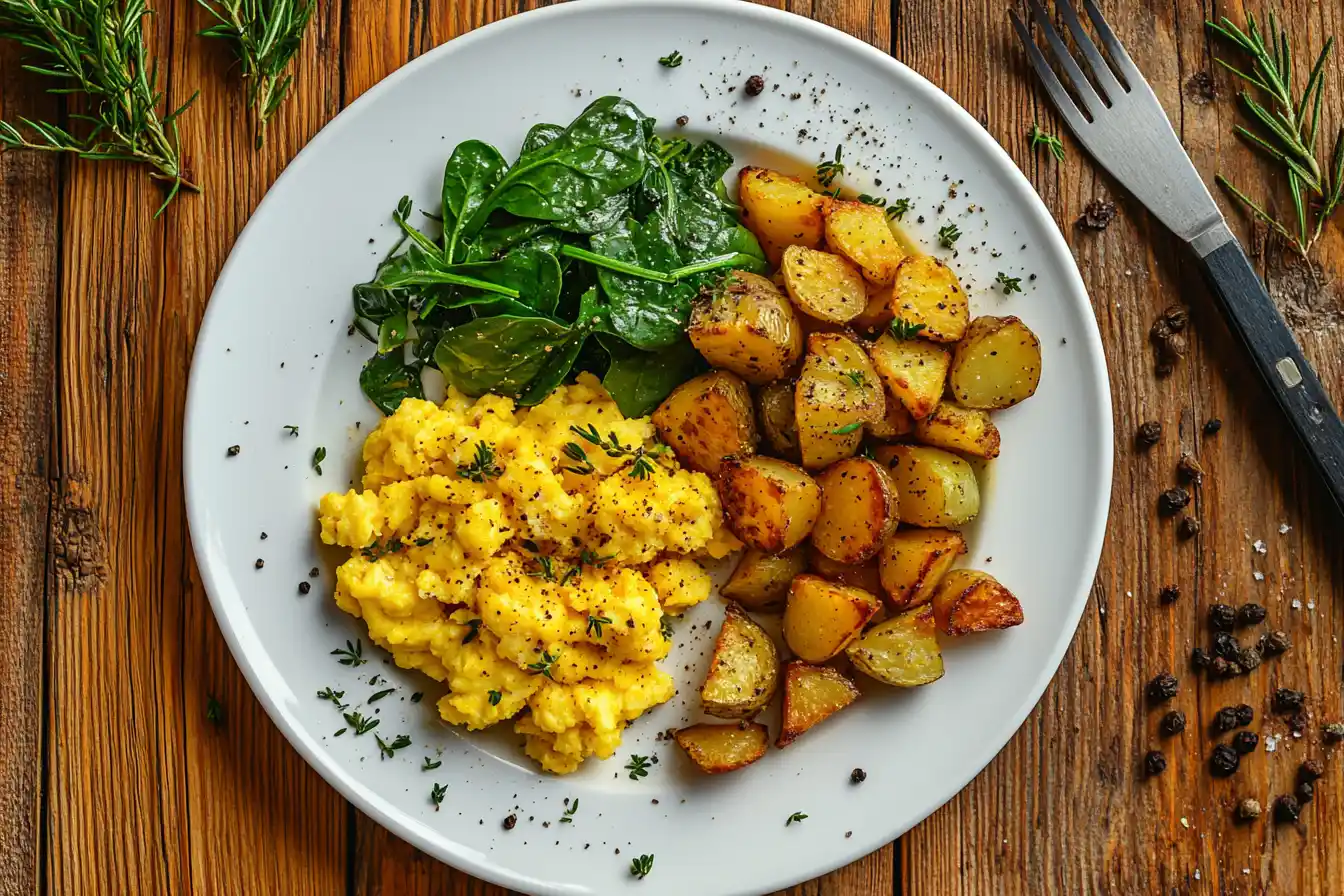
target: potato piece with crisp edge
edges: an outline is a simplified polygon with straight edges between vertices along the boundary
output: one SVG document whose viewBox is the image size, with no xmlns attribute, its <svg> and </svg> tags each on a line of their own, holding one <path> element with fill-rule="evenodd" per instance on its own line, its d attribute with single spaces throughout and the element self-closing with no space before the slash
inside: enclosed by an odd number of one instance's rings
<svg viewBox="0 0 1344 896">
<path fill-rule="evenodd" d="M 768 731 L 764 725 L 746 722 L 735 724 L 700 723 L 678 730 L 675 734 L 676 741 L 693 763 L 702 771 L 708 774 L 716 774 L 734 771 L 755 762 L 764 755 L 768 747 Z"/>
<path fill-rule="evenodd" d="M 747 719 L 755 715 L 768 704 L 776 691 L 779 673 L 778 651 L 772 639 L 737 603 L 729 602 L 726 607 L 724 620 L 716 642 L 708 676 L 700 691 L 703 711 L 710 715 L 731 719 Z"/>
<path fill-rule="evenodd" d="M 966 330 L 969 317 L 969 307 L 966 295 L 952 269 L 936 258 L 921 255 L 908 257 L 901 262 L 893 284 L 890 302 L 893 318 L 903 320 L 907 326 L 923 326 L 918 335 L 934 342 L 950 343 L 957 342 Z"/>
<path fill-rule="evenodd" d="M 1000 433 L 985 411 L 963 407 L 943 400 L 928 417 L 915 422 L 913 430 L 915 439 L 924 444 L 983 458 L 996 458 L 1000 452 Z"/>
<path fill-rule="evenodd" d="M 808 568 L 807 556 L 801 546 L 776 554 L 767 553 L 755 548 L 746 548 L 731 576 L 721 589 L 722 597 L 736 601 L 747 609 L 766 612 L 783 610 L 792 580 Z"/>
<path fill-rule="evenodd" d="M 694 304 L 687 332 L 692 344 L 712 366 L 731 371 L 750 383 L 763 384 L 783 377 L 803 354 L 803 335 L 796 313 L 786 297 L 766 278 L 746 271 L 732 271 L 713 287 L 704 289 Z"/>
<path fill-rule="evenodd" d="M 679 460 L 690 469 L 714 475 L 719 472 L 723 458 L 730 456 L 745 457 L 755 455 L 758 439 L 750 393 L 746 385 L 736 375 L 723 371 L 713 371 L 690 380 L 675 389 L 654 412 L 652 420 L 661 440 L 672 448 Z"/>
<path fill-rule="evenodd" d="M 900 340 L 888 331 L 868 348 L 875 369 L 892 395 L 897 398 L 913 418 L 921 419 L 932 412 L 941 399 L 952 358 L 951 353 L 941 346 L 919 339 Z"/>
<path fill-rule="evenodd" d="M 877 594 L 881 593 L 881 584 L 878 561 L 874 558 L 857 565 L 844 564 L 831 559 L 823 554 L 813 545 L 809 545 L 807 556 L 807 569 L 829 581 Z"/>
<path fill-rule="evenodd" d="M 891 286 L 880 287 L 869 283 L 867 287 L 867 302 L 862 312 L 849 322 L 850 326 L 862 333 L 871 335 L 887 328 L 893 319 L 890 303 Z"/>
<path fill-rule="evenodd" d="M 779 456 L 794 461 L 800 458 L 795 415 L 795 384 L 790 381 L 780 381 L 764 386 L 758 391 L 756 399 L 760 428 L 771 449 Z"/>
<path fill-rule="evenodd" d="M 801 575 L 794 579 L 785 610 L 783 627 L 785 642 L 797 657 L 811 663 L 822 663 L 837 655 L 856 637 L 881 606 L 880 600 L 867 591 L 833 583 L 812 575 Z"/>
<path fill-rule="evenodd" d="M 863 311 L 867 303 L 867 288 L 861 275 L 844 259 L 836 255 L 799 246 L 790 246 L 784 251 L 781 268 L 789 297 L 802 312 L 819 321 L 840 324 L 848 322 Z"/>
<path fill-rule="evenodd" d="M 785 747 L 799 736 L 856 700 L 861 694 L 851 679 L 833 668 L 813 665 L 797 660 L 788 663 L 785 668 L 781 731 L 776 740 L 776 747 Z"/>
<path fill-rule="evenodd" d="M 854 454 L 862 440 L 864 424 L 882 419 L 885 415 L 885 395 L 874 367 L 863 349 L 855 339 L 845 335 L 815 333 L 808 337 L 808 349 L 795 391 L 795 416 L 802 463 L 806 469 L 819 469 Z"/>
<path fill-rule="evenodd" d="M 990 410 L 1006 408 L 1021 402 L 1035 393 L 1041 377 L 1042 359 L 1039 340 L 1032 331 L 1015 316 L 1000 317 L 982 316 L 973 320 L 954 352 L 948 378 L 950 390 L 958 403 L 966 407 Z"/>
<path fill-rule="evenodd" d="M 821 245 L 825 226 L 824 215 L 830 199 L 815 192 L 799 179 L 772 170 L 745 166 L 739 173 L 739 198 L 742 208 L 742 222 L 757 238 L 771 264 L 778 265 L 787 246 L 797 245 L 815 248 Z"/>
<path fill-rule="evenodd" d="M 935 589 L 959 557 L 967 552 L 967 545 L 963 536 L 955 530 L 908 528 L 898 530 L 883 545 L 879 555 L 879 564 L 881 588 L 893 608 L 903 610 L 926 603 L 932 599 Z"/>
<path fill-rule="evenodd" d="M 856 669 L 880 682 L 897 687 L 913 687 L 927 684 L 943 677 L 944 667 L 940 648 L 936 635 L 933 608 L 927 604 L 905 611 L 871 628 L 847 648 L 846 654 Z"/>
<path fill-rule="evenodd" d="M 820 510 L 821 498 L 820 487 L 806 471 L 787 461 L 765 457 L 742 459 L 731 458 L 724 461 L 719 487 L 725 518 L 730 529 L 747 545 L 771 553 L 784 551 L 800 543 L 810 534 Z"/>
<path fill-rule="evenodd" d="M 880 440 L 889 441 L 910 433 L 914 430 L 916 422 L 902 403 L 888 390 L 886 396 L 886 411 L 882 420 L 865 424 L 868 434 Z"/>
<path fill-rule="evenodd" d="M 881 286 L 891 285 L 896 276 L 898 267 L 906 253 L 890 226 L 884 210 L 875 206 L 859 202 L 831 200 L 825 222 L 826 245 L 847 258 L 862 270 L 863 277 L 872 283 Z"/>
<path fill-rule="evenodd" d="M 884 467 L 873 459 L 854 457 L 839 461 L 827 468 L 816 480 L 821 489 L 821 509 L 812 531 L 812 544 L 820 553 L 838 562 L 852 565 L 861 563 L 876 555 L 883 542 L 893 532 L 898 521 L 898 499 L 894 485 Z"/>
<path fill-rule="evenodd" d="M 1022 608 L 1017 598 L 988 573 L 967 569 L 956 569 L 946 574 L 933 595 L 932 606 L 938 630 L 950 636 L 1008 628 L 1021 624 L 1024 620 Z"/>
<path fill-rule="evenodd" d="M 949 528 L 964 524 L 978 514 L 980 503 L 978 485 L 973 468 L 963 458 L 942 449 L 913 445 L 880 446 L 875 453 L 878 461 L 885 465 L 897 491 L 902 522 L 918 526 Z"/>
</svg>

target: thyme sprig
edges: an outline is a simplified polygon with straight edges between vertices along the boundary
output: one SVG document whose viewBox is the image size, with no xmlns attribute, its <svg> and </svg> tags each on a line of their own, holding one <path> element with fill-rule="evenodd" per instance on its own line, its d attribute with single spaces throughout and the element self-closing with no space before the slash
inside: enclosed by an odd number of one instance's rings
<svg viewBox="0 0 1344 896">
<path fill-rule="evenodd" d="M 627 446 L 620 442 L 615 433 L 609 431 L 605 438 L 599 433 L 594 424 L 590 424 L 585 429 L 572 424 L 570 430 L 581 438 L 605 452 L 610 458 L 631 458 L 631 464 L 627 475 L 636 479 L 646 479 L 657 467 L 652 458 L 665 452 L 665 446 L 658 445 L 651 449 L 646 450 L 643 446 Z M 568 467 L 564 469 L 584 475 L 593 472 L 593 468 L 581 446 L 576 443 L 567 443 L 565 450 L 566 456 L 584 465 L 583 467 Z"/>
</svg>

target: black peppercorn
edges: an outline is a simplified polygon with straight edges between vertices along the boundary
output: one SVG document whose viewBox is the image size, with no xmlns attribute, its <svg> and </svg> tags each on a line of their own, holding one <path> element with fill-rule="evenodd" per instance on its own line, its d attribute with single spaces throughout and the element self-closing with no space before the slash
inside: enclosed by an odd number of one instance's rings
<svg viewBox="0 0 1344 896">
<path fill-rule="evenodd" d="M 300 595 L 307 595 L 311 590 L 311 586 L 309 582 L 305 581 L 301 581 L 298 586 L 298 591 Z"/>
<path fill-rule="evenodd" d="M 264 559 L 259 558 L 255 560 L 254 567 L 259 570 L 263 568 L 265 564 Z"/>
<path fill-rule="evenodd" d="M 1216 656 L 1211 661 L 1209 665 L 1209 674 L 1216 678 L 1221 678 L 1226 677 L 1229 673 L 1229 667 L 1230 665 L 1226 659 L 1220 656 Z"/>
<path fill-rule="evenodd" d="M 1250 646 L 1242 649 L 1238 655 L 1237 660 L 1238 664 L 1242 666 L 1243 670 L 1247 672 L 1251 671 L 1260 666 L 1262 661 L 1262 656 L 1259 650 L 1255 646 Z"/>
<path fill-rule="evenodd" d="M 1193 670 L 1200 671 L 1207 669 L 1210 663 L 1210 655 L 1202 648 L 1195 647 L 1191 652 L 1190 663 Z"/>
<path fill-rule="evenodd" d="M 1178 680 L 1169 673 L 1164 672 L 1152 679 L 1147 686 L 1146 693 L 1150 702 L 1159 703 L 1169 700 L 1177 694 L 1178 688 Z"/>
<path fill-rule="evenodd" d="M 1290 823 L 1295 822 L 1300 818 L 1301 807 L 1299 801 L 1291 795 L 1282 795 L 1275 799 L 1273 807 L 1275 821 L 1282 823 Z"/>
<path fill-rule="evenodd" d="M 1299 803 L 1303 805 L 1310 802 L 1314 796 L 1314 786 L 1311 782 L 1300 781 L 1295 789 L 1294 794 Z"/>
<path fill-rule="evenodd" d="M 1254 710 L 1249 704 L 1240 704 L 1233 708 L 1236 719 L 1236 724 L 1240 727 L 1250 726 L 1254 719 Z"/>
<path fill-rule="evenodd" d="M 239 454 L 241 449 L 239 445 L 232 445 L 227 448 L 226 453 L 228 457 L 234 457 Z"/>
<path fill-rule="evenodd" d="M 1187 516 L 1182 519 L 1178 526 L 1177 533 L 1182 540 L 1189 540 L 1199 534 L 1202 529 L 1202 525 L 1198 519 L 1193 517 Z"/>
<path fill-rule="evenodd" d="M 1269 657 L 1281 655 L 1291 649 L 1291 640 L 1285 631 L 1272 631 L 1261 638 L 1261 651 L 1264 656 Z"/>
<path fill-rule="evenodd" d="M 746 80 L 745 91 L 748 96 L 757 96 L 764 90 L 764 79 L 759 75 L 752 75 Z"/>
<path fill-rule="evenodd" d="M 1144 769 L 1147 776 L 1155 776 L 1161 774 L 1167 768 L 1167 761 L 1164 755 L 1158 751 L 1154 750 L 1148 752 L 1144 758 Z"/>
<path fill-rule="evenodd" d="M 1213 748 L 1210 758 L 1210 772 L 1217 777 L 1227 777 L 1236 772 L 1239 767 L 1240 756 L 1236 751 L 1226 744 L 1219 744 Z"/>
<path fill-rule="evenodd" d="M 1215 604 L 1209 607 L 1208 617 L 1210 628 L 1216 631 L 1229 631 L 1233 628 L 1236 618 L 1236 611 L 1230 606 L 1223 604 Z"/>
<path fill-rule="evenodd" d="M 1239 821 L 1247 822 L 1257 820 L 1262 813 L 1262 808 L 1260 803 L 1254 799 L 1248 798 L 1241 801 L 1238 805 L 1236 812 L 1236 816 Z"/>
<path fill-rule="evenodd" d="M 1216 712 L 1211 723 L 1211 729 L 1216 734 L 1221 734 L 1232 730 L 1238 727 L 1238 719 L 1236 709 L 1232 707 L 1224 707 Z"/>
<path fill-rule="evenodd" d="M 1311 783 L 1316 781 L 1324 775 L 1324 768 L 1320 760 L 1310 759 L 1305 761 L 1299 766 L 1298 773 L 1298 780 Z"/>
<path fill-rule="evenodd" d="M 1344 722 L 1332 722 L 1324 726 L 1322 730 L 1322 735 L 1325 742 L 1332 745 L 1344 742 Z"/>
<path fill-rule="evenodd" d="M 1302 734 L 1307 730 L 1309 723 L 1309 717 L 1305 708 L 1299 710 L 1289 717 L 1287 723 L 1290 730 L 1298 735 Z"/>
<path fill-rule="evenodd" d="M 1180 597 L 1180 587 L 1174 584 L 1162 586 L 1159 592 L 1159 599 L 1161 603 L 1167 605 L 1174 604 Z"/>
<path fill-rule="evenodd" d="M 1183 454 L 1178 462 L 1177 473 L 1182 481 L 1200 485 L 1205 472 L 1202 466 L 1192 455 Z"/>
<path fill-rule="evenodd" d="M 681 115 L 676 119 L 676 123 L 678 127 L 685 127 L 689 122 L 689 117 L 686 115 Z"/>
<path fill-rule="evenodd" d="M 1213 649 L 1214 654 L 1229 660 L 1234 660 L 1240 652 L 1241 646 L 1231 634 L 1224 632 L 1220 632 L 1214 636 Z"/>
<path fill-rule="evenodd" d="M 861 768 L 856 768 L 851 772 L 850 779 L 851 783 L 856 784 L 862 783 L 866 780 L 867 776 L 866 772 Z"/>
<path fill-rule="evenodd" d="M 1210 436 L 1217 434 L 1222 427 L 1222 421 L 1217 418 L 1212 418 L 1203 425 L 1203 435 Z"/>
<path fill-rule="evenodd" d="M 1279 714 L 1288 714 L 1297 712 L 1302 706 L 1306 696 L 1301 692 L 1286 688 L 1278 688 L 1272 694 L 1272 709 Z"/>
<path fill-rule="evenodd" d="M 1267 611 L 1265 607 L 1257 603 L 1248 603 L 1243 605 L 1237 610 L 1236 621 L 1239 626 L 1251 626 L 1259 624 L 1264 621 L 1267 616 Z"/>
<path fill-rule="evenodd" d="M 1185 730 L 1186 726 L 1186 717 L 1184 713 L 1178 710 L 1173 710 L 1164 715 L 1159 725 L 1159 731 L 1161 735 L 1169 737 L 1179 734 Z"/>
<path fill-rule="evenodd" d="M 504 830 L 512 830 L 517 825 L 517 814 L 509 814 L 503 821 L 503 826 Z"/>
<path fill-rule="evenodd" d="M 1163 492 L 1159 495 L 1158 504 L 1158 512 L 1163 516 L 1173 516 L 1190 503 L 1191 499 L 1190 493 L 1184 488 L 1177 486 Z"/>
<path fill-rule="evenodd" d="M 1162 434 L 1162 427 L 1160 422 L 1155 420 L 1145 422 L 1139 426 L 1136 435 L 1136 442 L 1139 447 L 1143 449 L 1149 448 L 1156 444 L 1160 439 Z"/>
<path fill-rule="evenodd" d="M 1252 753 L 1257 748 L 1259 740 L 1258 735 L 1253 732 L 1243 730 L 1236 733 L 1231 740 L 1231 744 L 1234 750 L 1238 753 L 1244 755 Z"/>
</svg>

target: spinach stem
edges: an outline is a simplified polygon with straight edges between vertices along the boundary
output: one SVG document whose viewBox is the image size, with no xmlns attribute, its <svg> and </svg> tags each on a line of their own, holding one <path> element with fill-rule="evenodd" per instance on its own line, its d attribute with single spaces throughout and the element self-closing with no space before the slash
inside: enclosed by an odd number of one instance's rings
<svg viewBox="0 0 1344 896">
<path fill-rule="evenodd" d="M 521 296 L 518 290 L 470 277 L 441 271 L 421 271 L 394 275 L 384 279 L 382 285 L 386 287 L 394 287 L 416 285 L 446 284 L 462 286 L 502 295 L 512 299 L 517 299 Z"/>
<path fill-rule="evenodd" d="M 588 262 L 597 266 L 628 275 L 670 284 L 676 282 L 677 278 L 670 274 L 642 267 L 605 256 L 575 246 L 563 245 L 560 254 L 579 260 Z"/>
<path fill-rule="evenodd" d="M 701 273 L 726 267 L 745 266 L 749 267 L 757 261 L 750 256 L 740 253 L 733 253 L 709 258 L 672 270 L 668 275 L 674 280 L 678 280 Z"/>
</svg>

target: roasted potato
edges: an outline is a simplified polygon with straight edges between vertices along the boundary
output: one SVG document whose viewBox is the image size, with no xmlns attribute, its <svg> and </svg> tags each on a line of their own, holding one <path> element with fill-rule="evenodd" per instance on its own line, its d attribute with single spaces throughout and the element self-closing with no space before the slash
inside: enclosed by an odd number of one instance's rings
<svg viewBox="0 0 1344 896">
<path fill-rule="evenodd" d="M 812 531 L 812 544 L 820 553 L 838 562 L 852 565 L 861 563 L 876 555 L 883 541 L 893 532 L 898 521 L 898 499 L 894 485 L 884 467 L 873 459 L 854 457 L 839 461 L 827 468 L 816 480 L 821 489 L 821 509 Z"/>
<path fill-rule="evenodd" d="M 723 457 L 747 457 L 755 454 L 758 439 L 750 393 L 746 385 L 736 375 L 723 371 L 713 371 L 687 381 L 672 392 L 652 414 L 652 421 L 662 441 L 671 447 L 681 462 L 691 469 L 715 475 L 719 472 Z"/>
<path fill-rule="evenodd" d="M 764 384 L 783 377 L 803 354 L 803 334 L 798 319 L 790 302 L 771 281 L 756 274 L 734 270 L 713 288 L 704 290 L 694 304 L 687 332 L 692 344 L 712 366 L 733 372 L 749 383 Z"/>
<path fill-rule="evenodd" d="M 944 669 L 940 648 L 936 635 L 934 614 L 931 606 L 926 604 L 905 611 L 871 628 L 847 648 L 846 654 L 855 668 L 878 681 L 897 687 L 912 687 L 928 684 L 942 677 Z"/>
<path fill-rule="evenodd" d="M 983 458 L 996 458 L 1000 452 L 1000 434 L 987 413 L 977 409 L 964 408 L 947 401 L 942 401 L 929 416 L 914 423 L 913 431 L 915 440 L 924 444 Z"/>
<path fill-rule="evenodd" d="M 867 288 L 860 273 L 841 256 L 798 246 L 790 246 L 784 251 L 781 267 L 789 297 L 802 312 L 819 321 L 841 324 L 848 322 L 863 311 L 867 303 Z"/>
<path fill-rule="evenodd" d="M 964 537 L 954 530 L 909 528 L 897 530 L 883 545 L 879 555 L 880 584 L 892 607 L 900 611 L 931 601 L 936 588 L 958 557 L 966 553 L 967 547 Z"/>
<path fill-rule="evenodd" d="M 955 273 L 945 264 L 932 256 L 917 255 L 907 257 L 901 262 L 893 284 L 890 302 L 893 315 L 911 325 L 923 325 L 920 336 L 935 342 L 948 343 L 957 342 L 966 330 L 969 317 L 969 308 L 966 296 Z"/>
<path fill-rule="evenodd" d="M 730 529 L 747 545 L 766 552 L 777 553 L 797 545 L 810 534 L 820 511 L 821 499 L 820 487 L 807 472 L 792 463 L 774 458 L 755 457 L 744 460 L 729 459 L 724 462 L 719 486 L 726 520 Z"/>
<path fill-rule="evenodd" d="M 886 441 L 895 439 L 914 431 L 915 421 L 903 404 L 888 390 L 886 394 L 886 411 L 882 420 L 868 423 L 866 427 L 868 433 L 875 438 Z"/>
<path fill-rule="evenodd" d="M 851 327 L 866 334 L 874 334 L 888 326 L 893 319 L 890 303 L 891 286 L 881 287 L 869 283 L 867 287 L 867 302 L 862 312 L 849 322 Z"/>
<path fill-rule="evenodd" d="M 756 761 L 764 755 L 768 747 L 768 731 L 765 726 L 757 723 L 719 724 L 701 723 L 678 730 L 675 735 L 676 741 L 693 763 L 703 772 L 713 774 L 735 771 Z"/>
<path fill-rule="evenodd" d="M 779 674 L 779 655 L 773 640 L 738 604 L 730 602 L 726 605 L 724 621 L 716 641 L 709 672 L 700 692 L 703 712 L 720 718 L 747 719 L 758 713 L 772 698 L 776 690 Z"/>
<path fill-rule="evenodd" d="M 808 337 L 808 350 L 795 391 L 795 417 L 802 462 L 806 469 L 819 469 L 853 454 L 862 440 L 864 424 L 882 419 L 885 415 L 885 396 L 874 367 L 856 340 L 845 335 L 816 333 Z"/>
<path fill-rule="evenodd" d="M 951 362 L 951 353 L 939 345 L 920 339 L 899 340 L 889 332 L 884 334 L 869 347 L 872 363 L 888 389 L 901 403 L 913 418 L 921 419 L 931 413 L 940 401 Z"/>
<path fill-rule="evenodd" d="M 760 427 L 766 441 L 776 455 L 796 462 L 800 457 L 795 414 L 795 383 L 788 381 L 780 381 L 762 387 L 758 392 L 756 398 Z"/>
<path fill-rule="evenodd" d="M 853 565 L 841 563 L 831 559 L 816 549 L 815 545 L 809 545 L 807 553 L 807 569 L 829 581 L 877 594 L 881 593 L 881 585 L 878 561 L 874 558 L 861 564 Z"/>
<path fill-rule="evenodd" d="M 982 316 L 972 321 L 954 352 L 949 375 L 950 389 L 957 402 L 966 407 L 990 410 L 1010 407 L 1035 394 L 1041 375 L 1042 359 L 1039 339 L 1015 316 L 1002 317 Z"/>
<path fill-rule="evenodd" d="M 1021 624 L 1024 618 L 1020 603 L 1016 597 L 988 573 L 967 569 L 956 569 L 947 573 L 933 595 L 932 606 L 938 630 L 950 636 L 1007 628 Z"/>
<path fill-rule="evenodd" d="M 819 723 L 855 701 L 860 693 L 853 681 L 837 670 L 824 666 L 814 666 L 798 660 L 788 662 L 785 668 L 781 731 L 776 740 L 776 746 L 782 748 Z"/>
<path fill-rule="evenodd" d="M 800 547 L 777 554 L 770 554 L 751 547 L 744 550 L 731 576 L 720 590 L 723 597 L 737 602 L 747 609 L 759 611 L 775 611 L 783 609 L 792 580 L 808 569 L 808 560 L 804 548 Z"/>
<path fill-rule="evenodd" d="M 825 235 L 828 248 L 843 255 L 861 269 L 865 279 L 879 286 L 891 285 L 897 274 L 897 269 L 906 253 L 890 226 L 884 210 L 866 203 L 831 200 L 825 220 Z"/>
<path fill-rule="evenodd" d="M 840 653 L 859 633 L 880 607 L 880 600 L 867 591 L 833 583 L 812 575 L 802 575 L 794 578 L 785 610 L 783 627 L 785 642 L 797 657 L 811 663 L 825 662 Z"/>
<path fill-rule="evenodd" d="M 918 526 L 947 528 L 961 525 L 978 515 L 980 501 L 978 485 L 973 469 L 964 459 L 942 449 L 912 445 L 892 445 L 879 447 L 876 452 L 877 459 L 886 466 L 897 491 L 902 522 Z"/>
<path fill-rule="evenodd" d="M 739 200 L 742 205 L 742 223 L 756 236 L 772 265 L 779 265 L 785 248 L 793 244 L 814 248 L 821 246 L 825 228 L 824 215 L 830 198 L 815 192 L 799 179 L 767 169 L 746 167 L 739 173 Z"/>
</svg>

